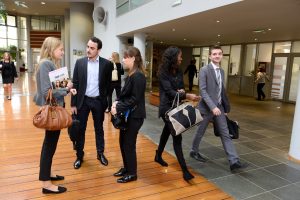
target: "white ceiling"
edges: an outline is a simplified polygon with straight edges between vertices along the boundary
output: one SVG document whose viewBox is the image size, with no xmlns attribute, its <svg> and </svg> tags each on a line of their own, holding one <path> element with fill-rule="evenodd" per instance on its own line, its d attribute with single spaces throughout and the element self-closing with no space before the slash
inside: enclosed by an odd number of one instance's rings
<svg viewBox="0 0 300 200">
<path fill-rule="evenodd" d="M 185 46 L 201 46 L 215 44 L 218 42 L 221 44 L 235 44 L 244 43 L 273 41 L 296 40 L 300 40 L 300 0 L 244 0 L 244 1 L 204 12 L 192 15 L 171 21 L 137 30 L 135 32 L 142 32 L 147 33 L 148 37 L 156 42 L 160 42 Z M 39 0 L 24 0 L 29 8 L 16 7 L 12 0 L 2 0 L 9 11 L 16 9 L 14 12 L 33 15 L 37 13 L 40 15 L 63 15 L 65 9 L 69 7 L 71 2 L 93 2 L 93 0 L 84 1 L 76 0 L 44 0 L 47 5 L 41 5 Z M 264 29 L 265 31 L 261 33 L 253 33 L 253 30 Z M 123 36 L 133 37 L 134 32 L 123 34 Z M 215 21 L 220 19 L 220 24 Z M 269 32 L 268 28 L 272 29 Z M 217 37 L 219 33 L 221 36 Z"/>
</svg>

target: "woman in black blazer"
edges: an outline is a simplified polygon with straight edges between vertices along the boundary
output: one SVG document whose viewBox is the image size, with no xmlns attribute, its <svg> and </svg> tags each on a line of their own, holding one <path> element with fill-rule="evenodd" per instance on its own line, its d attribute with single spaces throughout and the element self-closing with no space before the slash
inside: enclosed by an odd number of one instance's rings
<svg viewBox="0 0 300 200">
<path fill-rule="evenodd" d="M 0 62 L 0 69 L 2 72 L 2 78 L 4 90 L 5 95 L 7 95 L 7 99 L 10 100 L 11 100 L 12 92 L 12 85 L 14 82 L 15 77 L 17 79 L 18 77 L 15 65 L 14 66 L 14 62 L 11 61 L 11 57 L 9 53 L 7 52 L 6 51 L 3 55 L 3 61 Z"/>
<path fill-rule="evenodd" d="M 112 78 L 112 79 L 109 92 L 108 95 L 108 106 L 105 112 L 110 112 L 110 109 L 112 105 L 112 95 L 114 90 L 116 91 L 116 95 L 117 99 L 119 98 L 121 90 L 121 75 L 124 75 L 124 71 L 122 66 L 120 62 L 119 55 L 117 52 L 113 52 L 111 58 L 112 63 L 113 61 L 113 70 L 112 72 L 113 74 L 115 69 L 117 73 L 116 80 L 113 79 L 113 75 Z"/>
<path fill-rule="evenodd" d="M 120 130 L 119 142 L 124 166 L 117 172 L 113 175 L 121 178 L 117 179 L 117 183 L 125 183 L 137 180 L 137 167 L 136 146 L 137 134 L 143 123 L 146 116 L 145 105 L 145 97 L 146 81 L 142 58 L 139 49 L 133 47 L 129 47 L 124 53 L 123 64 L 124 62 L 124 68 L 129 70 L 128 75 L 125 81 L 125 84 L 122 89 L 119 99 L 112 104 L 111 111 L 112 115 L 119 113 L 125 113 L 128 109 L 132 110 L 127 120 L 127 130 Z"/>
<path fill-rule="evenodd" d="M 159 70 L 159 90 L 160 100 L 159 111 L 159 115 L 163 120 L 165 124 L 163 129 L 158 148 L 156 152 L 155 161 L 164 166 L 169 166 L 162 158 L 162 154 L 171 132 L 170 128 L 169 130 L 170 122 L 165 119 L 165 114 L 172 106 L 173 99 L 174 99 L 177 92 L 179 92 L 179 97 L 180 101 L 186 99 L 196 101 L 200 100 L 200 97 L 194 94 L 186 93 L 184 89 L 183 74 L 179 69 L 182 59 L 182 53 L 180 49 L 176 47 L 171 46 L 164 51 L 162 58 L 162 63 Z M 188 181 L 195 177 L 188 171 L 182 150 L 182 135 L 173 136 L 173 145 L 176 156 L 179 163 L 182 169 L 183 173 L 183 179 Z"/>
</svg>

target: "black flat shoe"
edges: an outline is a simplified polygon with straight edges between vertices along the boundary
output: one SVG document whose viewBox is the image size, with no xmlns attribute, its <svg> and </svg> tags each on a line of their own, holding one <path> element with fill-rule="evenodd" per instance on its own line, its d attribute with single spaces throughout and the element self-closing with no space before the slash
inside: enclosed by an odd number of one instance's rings
<svg viewBox="0 0 300 200">
<path fill-rule="evenodd" d="M 249 165 L 248 163 L 242 163 L 239 161 L 237 161 L 237 162 L 231 165 L 230 164 L 230 169 L 232 173 L 234 173 L 238 172 L 243 169 L 247 168 Z"/>
<path fill-rule="evenodd" d="M 128 171 L 124 168 L 121 168 L 120 170 L 113 174 L 116 178 L 117 177 L 124 176 L 127 172 Z"/>
<path fill-rule="evenodd" d="M 50 180 L 55 181 L 57 181 L 64 180 L 64 176 L 55 175 L 57 176 L 53 177 L 50 177 Z"/>
<path fill-rule="evenodd" d="M 82 159 L 78 159 L 78 157 L 74 163 L 74 167 L 75 169 L 79 169 L 81 166 L 83 162 L 83 160 Z"/>
<path fill-rule="evenodd" d="M 189 181 L 195 177 L 188 171 L 184 171 L 183 174 L 183 176 L 184 180 L 188 182 Z"/>
<path fill-rule="evenodd" d="M 107 166 L 108 165 L 108 161 L 104 155 L 103 153 L 98 153 L 97 158 L 101 163 L 102 165 Z"/>
<path fill-rule="evenodd" d="M 63 193 L 67 191 L 67 188 L 60 186 L 58 186 L 58 191 L 54 191 L 44 188 L 42 188 L 42 193 L 45 194 L 56 194 Z"/>
<path fill-rule="evenodd" d="M 117 182 L 120 183 L 125 183 L 133 181 L 136 181 L 137 179 L 137 175 L 126 175 L 121 178 L 117 179 Z"/>
</svg>

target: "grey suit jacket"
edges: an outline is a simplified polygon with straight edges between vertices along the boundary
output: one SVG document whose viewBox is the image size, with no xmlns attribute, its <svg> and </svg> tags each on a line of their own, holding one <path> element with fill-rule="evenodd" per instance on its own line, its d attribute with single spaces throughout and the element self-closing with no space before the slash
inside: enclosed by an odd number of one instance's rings
<svg viewBox="0 0 300 200">
<path fill-rule="evenodd" d="M 206 114 L 212 111 L 218 104 L 218 89 L 219 91 L 218 83 L 214 68 L 213 68 L 212 64 L 208 64 L 208 65 L 201 68 L 199 74 L 199 83 L 200 95 L 202 96 L 202 100 L 199 103 L 199 107 L 200 111 L 202 114 Z M 222 93 L 221 91 L 222 104 L 224 108 L 225 113 L 231 112 L 230 111 L 230 106 L 229 102 L 224 86 L 224 70 L 220 68 L 221 75 L 222 79 Z"/>
</svg>

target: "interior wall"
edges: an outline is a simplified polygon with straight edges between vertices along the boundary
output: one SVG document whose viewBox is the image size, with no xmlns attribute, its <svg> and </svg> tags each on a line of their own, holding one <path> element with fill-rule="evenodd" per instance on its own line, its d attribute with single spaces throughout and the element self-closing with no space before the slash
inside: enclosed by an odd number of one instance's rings
<svg viewBox="0 0 300 200">
<path fill-rule="evenodd" d="M 93 36 L 94 28 L 92 17 L 93 8 L 93 4 L 87 3 L 71 3 L 70 10 L 70 58 L 71 72 L 71 76 L 72 76 L 74 68 L 75 63 L 77 59 L 86 55 L 85 50 L 86 52 L 86 45 L 88 41 L 89 38 Z"/>
</svg>

